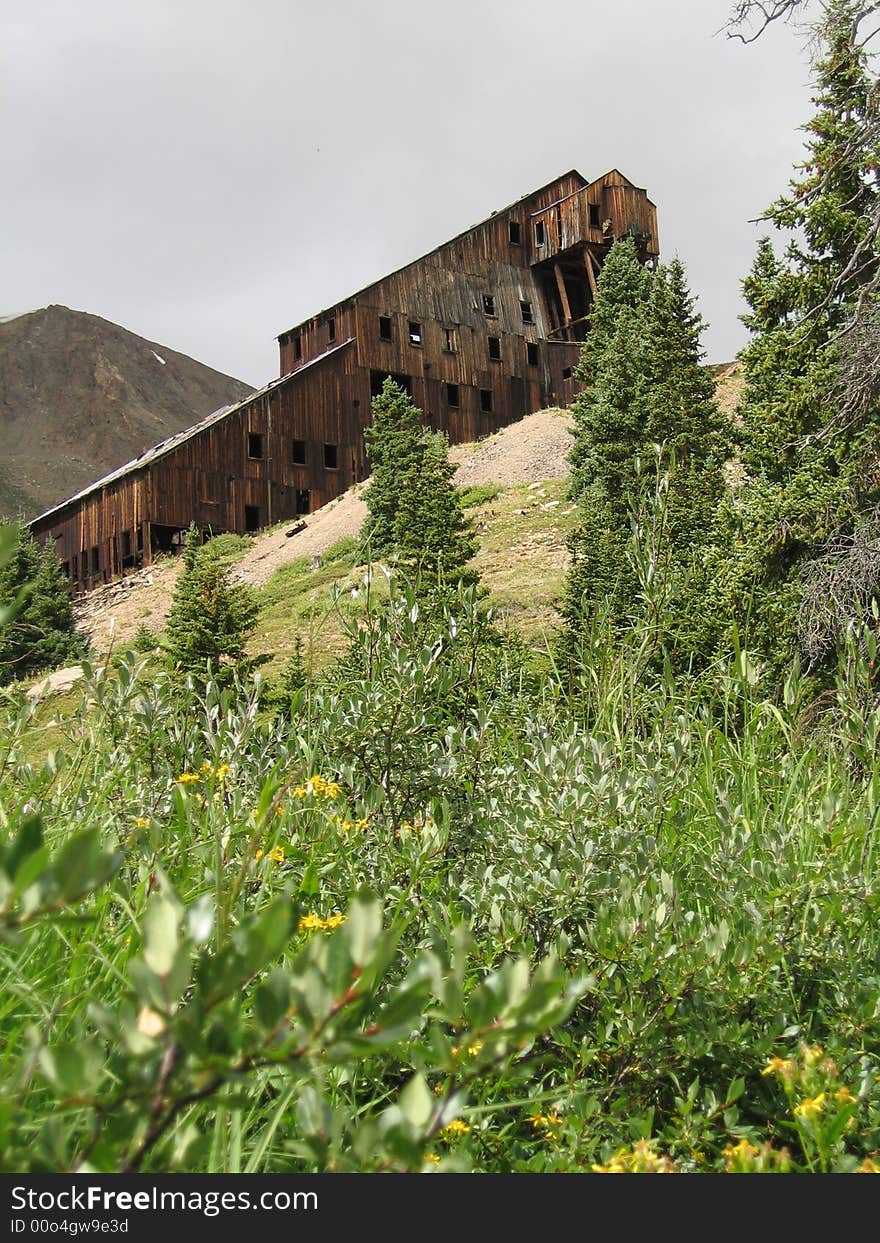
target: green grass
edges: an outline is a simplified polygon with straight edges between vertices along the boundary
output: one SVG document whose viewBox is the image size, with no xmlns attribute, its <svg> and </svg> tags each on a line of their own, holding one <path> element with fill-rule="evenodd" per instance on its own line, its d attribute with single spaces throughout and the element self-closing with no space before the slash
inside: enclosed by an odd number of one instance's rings
<svg viewBox="0 0 880 1243">
<path fill-rule="evenodd" d="M 509 627 L 530 640 L 551 635 L 560 625 L 556 605 L 561 593 L 566 564 L 565 537 L 574 521 L 562 481 L 549 481 L 534 488 L 483 486 L 473 489 L 467 505 L 477 530 L 479 551 L 474 561 L 492 608 L 501 614 Z M 346 649 L 345 620 L 361 616 L 365 603 L 363 549 L 357 538 L 345 537 L 324 552 L 316 569 L 309 558 L 298 558 L 276 569 L 268 583 L 257 591 L 259 615 L 251 653 L 272 657 L 264 670 L 268 677 L 280 672 L 298 637 L 303 641 L 308 667 L 322 670 Z M 379 571 L 374 574 L 370 590 L 378 599 L 387 596 L 387 578 Z"/>
<path fill-rule="evenodd" d="M 482 485 L 469 485 L 459 489 L 459 496 L 463 507 L 468 508 L 482 505 L 494 499 L 502 490 L 499 485 L 489 484 Z"/>
<path fill-rule="evenodd" d="M 230 567 L 243 558 L 254 545 L 253 537 L 231 533 L 225 533 L 213 537 L 206 542 L 201 551 L 201 556 L 206 560 L 226 567 Z"/>
<path fill-rule="evenodd" d="M 132 657 L 68 698 L 66 725 L 51 741 L 60 758 L 43 764 L 54 707 L 0 714 L 1 798 L 5 843 L 16 843 L 19 889 L 0 889 L 1 1050 L 8 1072 L 0 1093 L 0 1154 L 5 1168 L 68 1170 L 87 1157 L 95 1170 L 419 1170 L 435 1155 L 446 1170 L 549 1172 L 664 1160 L 680 1171 L 721 1170 L 769 1142 L 763 1161 L 810 1170 L 854 1169 L 880 1147 L 880 1066 L 874 969 L 880 950 L 877 808 L 880 803 L 880 713 L 841 686 L 835 710 L 817 727 L 808 683 L 794 676 L 784 701 L 736 660 L 696 682 L 646 670 L 638 633 L 611 645 L 594 635 L 578 696 L 568 703 L 553 675 L 521 683 L 516 654 L 472 645 L 474 614 L 462 604 L 456 631 L 418 616 L 405 598 L 385 617 L 360 604 L 358 643 L 372 675 L 310 682 L 290 725 L 259 711 L 250 693 L 200 696 Z M 326 596 L 335 579 L 301 561 L 286 566 L 264 589 L 266 613 Z M 457 1132 L 440 1131 L 438 1101 L 461 1122 Z M 173 1068 L 158 1099 L 154 1087 L 173 1046 Z M 822 1096 L 820 1112 L 805 1122 L 795 1109 Z M 143 1122 L 150 1108 L 164 1125 L 153 1135 Z M 28 817 L 39 812 L 46 853 Z"/>
</svg>

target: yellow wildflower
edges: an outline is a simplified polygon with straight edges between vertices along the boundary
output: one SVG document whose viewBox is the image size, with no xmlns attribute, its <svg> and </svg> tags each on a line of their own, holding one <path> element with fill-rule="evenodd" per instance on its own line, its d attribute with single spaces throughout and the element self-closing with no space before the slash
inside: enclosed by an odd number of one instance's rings
<svg viewBox="0 0 880 1243">
<path fill-rule="evenodd" d="M 194 783 L 198 783 L 201 779 L 198 774 L 190 772 L 184 772 L 176 779 L 179 784 L 185 785 Z"/>
<path fill-rule="evenodd" d="M 224 781 L 230 771 L 230 764 L 224 763 L 219 766 L 215 771 L 215 776 L 218 781 Z"/>
<path fill-rule="evenodd" d="M 477 1057 L 484 1047 L 483 1042 L 479 1040 L 475 1040 L 464 1046 L 453 1046 L 450 1051 L 453 1058 L 460 1056 L 463 1053 L 469 1057 L 473 1058 Z"/>
<path fill-rule="evenodd" d="M 825 1093 L 823 1092 L 812 1098 L 805 1098 L 800 1104 L 794 1107 L 794 1116 L 810 1121 L 822 1113 L 825 1103 Z"/>
<path fill-rule="evenodd" d="M 880 1164 L 870 1158 L 865 1158 L 859 1167 L 857 1173 L 869 1173 L 876 1174 L 880 1173 Z"/>
<path fill-rule="evenodd" d="M 657 1154 L 651 1141 L 639 1139 L 630 1150 L 622 1149 L 604 1165 L 593 1165 L 592 1170 L 596 1173 L 651 1173 L 666 1174 L 678 1172 L 674 1163 L 669 1157 Z"/>
<path fill-rule="evenodd" d="M 266 854 L 262 849 L 257 850 L 254 861 L 259 862 L 265 857 L 275 863 L 281 863 L 285 862 L 285 849 L 281 844 L 277 845 Z"/>
<path fill-rule="evenodd" d="M 781 1078 L 786 1079 L 790 1078 L 795 1072 L 795 1063 L 789 1059 L 783 1059 L 779 1057 L 772 1057 L 761 1072 L 763 1076 L 777 1075 Z"/>
<path fill-rule="evenodd" d="M 460 1119 L 454 1119 L 442 1129 L 441 1134 L 449 1138 L 459 1137 L 471 1131 L 471 1127 L 467 1123 Z"/>
<path fill-rule="evenodd" d="M 527 1121 L 531 1123 L 536 1130 L 551 1127 L 560 1127 L 563 1123 L 563 1117 L 553 1110 L 550 1113 L 545 1115 L 538 1112 L 528 1117 Z"/>
<path fill-rule="evenodd" d="M 149 817 L 140 816 L 136 817 L 134 823 L 137 828 L 147 828 L 151 824 Z"/>
<path fill-rule="evenodd" d="M 310 795 L 315 797 L 324 798 L 332 800 L 338 798 L 342 792 L 341 786 L 334 780 L 329 781 L 320 774 L 312 774 L 304 784 L 297 785 L 292 792 L 294 798 L 303 799 Z"/>
<path fill-rule="evenodd" d="M 743 1172 L 750 1169 L 754 1158 L 759 1150 L 746 1138 L 742 1138 L 737 1144 L 727 1146 L 722 1150 L 725 1158 L 725 1172 Z"/>
<path fill-rule="evenodd" d="M 822 1058 L 824 1052 L 821 1046 L 811 1046 L 804 1044 L 801 1049 L 802 1058 L 806 1068 L 814 1068 Z"/>
<path fill-rule="evenodd" d="M 849 1089 L 845 1086 L 841 1086 L 834 1094 L 834 1099 L 840 1104 L 847 1104 L 855 1102 L 855 1098 Z"/>
<path fill-rule="evenodd" d="M 724 1148 L 725 1166 L 725 1173 L 785 1173 L 791 1169 L 791 1157 L 788 1149 L 775 1150 L 770 1143 L 765 1142 L 759 1150 L 747 1139 L 743 1138 L 735 1145 L 730 1145 Z"/>
<path fill-rule="evenodd" d="M 313 912 L 299 919 L 299 929 L 305 931 L 329 931 L 338 927 L 345 922 L 345 916 L 338 912 L 323 919 Z"/>
<path fill-rule="evenodd" d="M 439 1155 L 432 1153 L 428 1153 L 424 1155 L 424 1161 L 430 1163 L 435 1164 L 439 1163 L 441 1159 Z"/>
<path fill-rule="evenodd" d="M 209 775 L 213 774 L 213 766 L 209 762 L 205 761 L 200 766 L 200 771 L 205 774 Z"/>
</svg>

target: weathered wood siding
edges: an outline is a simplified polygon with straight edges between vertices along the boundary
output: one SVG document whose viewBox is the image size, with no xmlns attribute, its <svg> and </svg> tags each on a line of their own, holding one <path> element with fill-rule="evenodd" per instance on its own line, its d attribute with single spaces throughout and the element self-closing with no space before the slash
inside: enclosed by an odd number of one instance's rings
<svg viewBox="0 0 880 1243">
<path fill-rule="evenodd" d="M 362 434 L 371 421 L 371 397 L 388 373 L 404 380 L 427 425 L 444 430 L 452 442 L 471 441 L 548 404 L 568 405 L 577 390 L 573 374 L 587 326 L 597 272 L 615 237 L 634 233 L 647 261 L 658 253 L 656 209 L 643 191 L 614 170 L 590 184 L 574 170 L 403 268 L 280 335 L 280 380 L 172 445 L 131 464 L 122 475 L 31 523 L 38 540 L 51 539 L 75 586 L 93 586 L 150 559 L 155 549 L 178 545 L 191 521 L 207 532 L 245 531 L 287 520 L 322 506 L 369 473 Z"/>
</svg>

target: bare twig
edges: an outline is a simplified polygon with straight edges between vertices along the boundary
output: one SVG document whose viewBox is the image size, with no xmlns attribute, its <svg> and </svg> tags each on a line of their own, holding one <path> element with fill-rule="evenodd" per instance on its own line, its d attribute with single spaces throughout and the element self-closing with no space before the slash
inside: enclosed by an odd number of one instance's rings
<svg viewBox="0 0 880 1243">
<path fill-rule="evenodd" d="M 853 624 L 865 624 L 869 619 L 872 598 L 880 598 L 880 505 L 862 519 L 851 533 L 838 535 L 827 542 L 822 553 L 804 566 L 801 575 L 801 601 L 798 619 L 799 644 L 809 666 L 814 666 L 823 656 L 843 639 Z"/>
</svg>

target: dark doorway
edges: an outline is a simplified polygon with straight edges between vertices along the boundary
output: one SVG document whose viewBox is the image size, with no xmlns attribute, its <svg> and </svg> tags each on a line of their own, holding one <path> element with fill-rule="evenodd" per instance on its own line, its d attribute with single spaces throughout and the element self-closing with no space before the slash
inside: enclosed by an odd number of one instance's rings
<svg viewBox="0 0 880 1243">
<path fill-rule="evenodd" d="M 296 511 L 297 515 L 306 514 L 310 513 L 310 490 L 306 489 L 302 489 L 296 491 Z"/>
<path fill-rule="evenodd" d="M 381 392 L 385 379 L 390 377 L 394 381 L 408 394 L 412 395 L 412 380 L 410 376 L 406 375 L 375 370 L 371 370 L 370 375 L 371 398 L 377 397 Z"/>
<path fill-rule="evenodd" d="M 245 530 L 249 533 L 254 532 L 260 529 L 260 511 L 258 506 L 253 506 L 245 505 L 244 509 L 245 521 Z"/>
<path fill-rule="evenodd" d="M 149 528 L 150 536 L 150 545 L 152 553 L 172 551 L 177 548 L 185 541 L 186 533 L 179 528 L 165 525 L 152 523 Z"/>
</svg>

